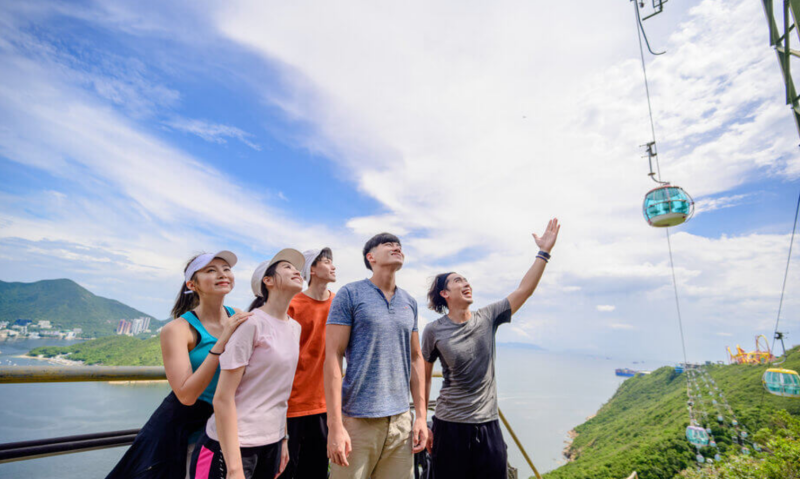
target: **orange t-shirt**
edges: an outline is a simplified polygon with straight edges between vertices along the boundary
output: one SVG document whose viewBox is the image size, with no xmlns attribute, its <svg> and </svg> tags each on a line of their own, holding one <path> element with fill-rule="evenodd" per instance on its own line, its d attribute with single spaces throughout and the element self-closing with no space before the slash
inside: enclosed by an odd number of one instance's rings
<svg viewBox="0 0 800 479">
<path fill-rule="evenodd" d="M 325 301 L 318 301 L 302 293 L 296 294 L 289 306 L 288 315 L 299 323 L 302 328 L 299 357 L 291 394 L 288 403 L 287 417 L 299 417 L 326 412 L 326 403 L 324 391 L 323 368 L 325 356 L 325 330 L 328 315 L 334 295 L 331 291 L 329 299 Z"/>
</svg>

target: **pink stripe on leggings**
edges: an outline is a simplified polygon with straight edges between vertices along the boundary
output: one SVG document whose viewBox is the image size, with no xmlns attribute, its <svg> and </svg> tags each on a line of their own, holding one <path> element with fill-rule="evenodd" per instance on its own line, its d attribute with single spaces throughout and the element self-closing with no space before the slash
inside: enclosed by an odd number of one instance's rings
<svg viewBox="0 0 800 479">
<path fill-rule="evenodd" d="M 213 452 L 204 446 L 201 446 L 201 450 L 199 454 L 195 472 L 195 479 L 208 479 L 210 475 L 210 467 L 214 456 Z"/>
</svg>

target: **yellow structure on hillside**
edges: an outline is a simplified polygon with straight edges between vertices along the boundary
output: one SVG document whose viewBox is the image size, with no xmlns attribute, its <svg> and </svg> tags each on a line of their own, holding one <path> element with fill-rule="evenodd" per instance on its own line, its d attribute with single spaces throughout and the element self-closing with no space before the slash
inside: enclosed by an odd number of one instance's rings
<svg viewBox="0 0 800 479">
<path fill-rule="evenodd" d="M 770 362 L 775 359 L 775 358 L 771 352 L 768 340 L 763 334 L 755 337 L 756 347 L 755 351 L 746 352 L 737 343 L 736 350 L 736 355 L 731 351 L 730 347 L 727 348 L 729 356 L 730 363 L 743 364 L 765 364 Z M 761 343 L 761 339 L 763 339 L 763 346 Z"/>
</svg>

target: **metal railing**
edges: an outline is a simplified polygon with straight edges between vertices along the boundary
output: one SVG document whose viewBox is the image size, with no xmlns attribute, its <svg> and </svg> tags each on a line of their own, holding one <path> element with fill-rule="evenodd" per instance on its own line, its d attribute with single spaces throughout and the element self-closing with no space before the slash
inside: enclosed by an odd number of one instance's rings
<svg viewBox="0 0 800 479">
<path fill-rule="evenodd" d="M 96 366 L 59 367 L 45 366 L 0 366 L 0 384 L 71 382 L 145 381 L 166 380 L 166 375 L 163 367 L 118 367 Z M 139 429 L 127 430 L 11 443 L 0 444 L 0 464 L 17 461 L 92 450 L 131 445 Z M 498 408 L 499 415 L 502 422 L 535 475 L 537 479 L 542 478 L 502 411 Z M 433 377 L 442 378 L 441 372 L 434 372 Z"/>
</svg>

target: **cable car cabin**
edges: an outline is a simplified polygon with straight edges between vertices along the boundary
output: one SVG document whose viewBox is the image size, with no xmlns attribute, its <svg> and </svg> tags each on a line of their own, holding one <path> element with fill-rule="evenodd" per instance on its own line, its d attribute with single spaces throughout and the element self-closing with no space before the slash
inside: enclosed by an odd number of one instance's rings
<svg viewBox="0 0 800 479">
<path fill-rule="evenodd" d="M 717 419 L 719 423 L 723 423 L 724 419 L 722 415 L 719 415 L 718 414 Z"/>
<path fill-rule="evenodd" d="M 656 188 L 648 192 L 645 197 L 643 205 L 643 212 L 646 219 L 651 226 L 656 227 L 669 227 L 679 225 L 690 219 L 694 211 L 694 203 L 691 197 L 680 187 L 668 185 L 664 185 Z"/>
<path fill-rule="evenodd" d="M 800 376 L 796 371 L 785 369 L 771 368 L 766 371 L 762 377 L 762 382 L 767 391 L 774 395 L 797 398 L 800 397 Z"/>
<path fill-rule="evenodd" d="M 705 458 L 701 455 L 699 453 L 696 457 L 697 462 L 699 463 L 703 463 L 705 462 Z"/>
<path fill-rule="evenodd" d="M 721 462 L 721 458 L 720 454 L 715 454 L 714 459 L 714 460 L 719 462 L 720 460 Z"/>
<path fill-rule="evenodd" d="M 704 428 L 693 426 L 688 426 L 686 430 L 686 437 L 689 442 L 696 446 L 707 446 L 709 442 L 709 437 Z"/>
</svg>

